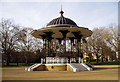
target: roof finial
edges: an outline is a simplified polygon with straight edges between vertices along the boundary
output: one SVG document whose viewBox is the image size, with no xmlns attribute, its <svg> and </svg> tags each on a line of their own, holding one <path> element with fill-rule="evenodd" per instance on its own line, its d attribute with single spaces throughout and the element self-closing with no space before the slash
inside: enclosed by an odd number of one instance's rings
<svg viewBox="0 0 120 82">
<path fill-rule="evenodd" d="M 62 17 L 64 12 L 62 10 L 62 3 L 61 6 L 61 10 L 60 13 Z"/>
<path fill-rule="evenodd" d="M 62 3 L 61 5 L 61 12 L 62 10 Z"/>
</svg>

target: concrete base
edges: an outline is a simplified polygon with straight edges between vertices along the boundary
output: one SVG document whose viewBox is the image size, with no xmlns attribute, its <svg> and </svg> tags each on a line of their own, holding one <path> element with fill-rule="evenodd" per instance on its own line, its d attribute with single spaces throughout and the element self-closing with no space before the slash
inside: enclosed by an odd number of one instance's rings
<svg viewBox="0 0 120 82">
<path fill-rule="evenodd" d="M 67 65 L 65 64 L 42 64 L 40 65 L 34 69 L 32 70 L 35 71 L 66 71 L 67 69 Z"/>
<path fill-rule="evenodd" d="M 71 64 L 35 64 L 29 67 L 30 68 L 25 68 L 25 70 L 30 71 L 70 71 L 74 72 L 83 71 L 92 70 L 92 67 L 89 67 L 87 64 L 83 63 L 73 63 Z"/>
</svg>

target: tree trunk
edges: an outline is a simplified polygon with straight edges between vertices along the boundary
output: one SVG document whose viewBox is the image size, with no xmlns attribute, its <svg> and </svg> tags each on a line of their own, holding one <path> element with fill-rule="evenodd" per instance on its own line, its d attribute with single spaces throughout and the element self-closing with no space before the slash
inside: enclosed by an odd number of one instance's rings
<svg viewBox="0 0 120 82">
<path fill-rule="evenodd" d="M 9 66 L 10 60 L 10 55 L 8 54 L 6 54 L 7 58 L 6 59 L 6 65 Z"/>
<path fill-rule="evenodd" d="M 6 65 L 9 66 L 10 60 L 8 56 L 6 60 Z"/>
<path fill-rule="evenodd" d="M 28 59 L 26 55 L 25 59 L 25 63 L 28 64 Z"/>
<path fill-rule="evenodd" d="M 99 56 L 96 56 L 97 59 L 96 60 L 97 65 L 99 62 Z"/>
<path fill-rule="evenodd" d="M 26 64 L 28 64 L 27 58 L 25 61 Z"/>
<path fill-rule="evenodd" d="M 17 63 L 17 67 L 19 65 L 18 61 Z"/>
<path fill-rule="evenodd" d="M 103 64 L 104 60 L 104 57 L 102 56 L 101 61 Z"/>
<path fill-rule="evenodd" d="M 7 60 L 6 65 L 9 66 L 9 62 Z"/>
</svg>

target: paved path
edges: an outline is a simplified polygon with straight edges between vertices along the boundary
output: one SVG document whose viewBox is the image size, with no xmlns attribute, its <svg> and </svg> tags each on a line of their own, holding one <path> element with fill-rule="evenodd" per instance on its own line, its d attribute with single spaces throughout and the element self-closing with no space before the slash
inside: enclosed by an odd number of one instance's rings
<svg viewBox="0 0 120 82">
<path fill-rule="evenodd" d="M 49 71 L 31 71 L 33 72 L 25 71 L 24 68 L 26 67 L 4 67 L 3 70 L 3 75 L 2 73 L 3 77 L 2 75 L 3 80 L 118 80 L 118 66 L 116 65 L 95 65 L 97 66 L 93 66 L 96 68 L 92 71 L 84 71 L 73 73 L 75 72 L 59 71 L 53 71 L 55 72 Z"/>
</svg>

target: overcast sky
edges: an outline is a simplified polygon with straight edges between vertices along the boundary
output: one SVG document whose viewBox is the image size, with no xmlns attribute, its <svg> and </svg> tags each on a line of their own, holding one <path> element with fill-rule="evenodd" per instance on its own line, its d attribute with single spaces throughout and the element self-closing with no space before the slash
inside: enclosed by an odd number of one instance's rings
<svg viewBox="0 0 120 82">
<path fill-rule="evenodd" d="M 107 26 L 111 24 L 117 24 L 118 20 L 118 3 L 116 2 L 1 2 L 0 5 L 2 13 L 0 13 L 0 19 L 3 18 L 10 18 L 14 20 L 16 24 L 27 27 L 31 27 L 35 29 L 38 29 L 43 27 L 49 22 L 53 19 L 59 17 L 60 15 L 59 13 L 61 8 L 61 4 L 62 4 L 62 8 L 64 12 L 64 16 L 73 20 L 79 26 L 88 27 L 86 28 L 93 29 L 94 27 L 98 27 Z"/>
</svg>

